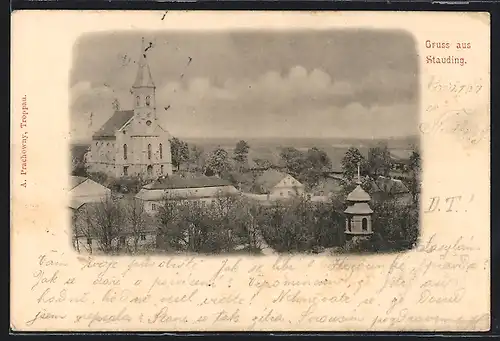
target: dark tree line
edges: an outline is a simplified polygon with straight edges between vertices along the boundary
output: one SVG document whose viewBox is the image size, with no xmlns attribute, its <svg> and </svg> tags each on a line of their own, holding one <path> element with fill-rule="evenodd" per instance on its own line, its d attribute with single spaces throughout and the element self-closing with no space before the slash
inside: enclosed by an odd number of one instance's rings
<svg viewBox="0 0 500 341">
<path fill-rule="evenodd" d="M 317 252 L 325 248 L 337 247 L 341 249 L 345 244 L 345 217 L 343 212 L 345 204 L 334 199 L 326 202 L 313 202 L 306 196 L 300 196 L 287 201 L 264 205 L 239 195 L 227 196 L 220 195 L 212 201 L 180 201 L 167 198 L 158 211 L 154 219 L 145 213 L 141 203 L 133 201 L 126 204 L 111 199 L 90 207 L 79 213 L 78 222 L 74 223 L 75 233 L 86 238 L 92 238 L 96 241 L 91 245 L 81 241 L 77 247 L 92 252 L 114 253 L 121 252 L 138 252 L 140 237 L 147 232 L 155 235 L 154 242 L 151 246 L 157 251 L 172 252 L 188 252 L 212 254 L 231 253 L 239 248 L 246 252 L 258 253 L 266 244 L 281 253 L 308 252 Z M 418 207 L 393 200 L 372 203 L 374 235 L 369 240 L 350 248 L 348 247 L 343 251 L 395 251 L 413 248 L 417 240 L 419 231 Z M 120 242 L 120 238 L 126 235 L 128 239 L 126 247 Z"/>
</svg>

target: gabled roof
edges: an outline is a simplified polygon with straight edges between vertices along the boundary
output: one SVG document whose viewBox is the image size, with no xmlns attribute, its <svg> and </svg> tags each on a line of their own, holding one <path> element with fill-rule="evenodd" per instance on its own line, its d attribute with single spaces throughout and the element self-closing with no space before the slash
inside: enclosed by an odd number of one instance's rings
<svg viewBox="0 0 500 341">
<path fill-rule="evenodd" d="M 231 186 L 231 182 L 215 177 L 200 176 L 194 177 L 189 177 L 184 178 L 172 176 L 158 180 L 143 187 L 145 189 L 153 190 L 160 189 L 170 189 L 193 188 L 214 187 Z"/>
<path fill-rule="evenodd" d="M 388 178 L 383 176 L 379 176 L 376 180 L 377 186 L 384 192 L 392 194 L 397 194 L 408 193 L 409 191 L 408 189 L 402 181 L 398 179 Z"/>
<path fill-rule="evenodd" d="M 345 182 L 346 182 L 343 178 L 332 176 L 328 176 L 320 180 L 313 190 L 313 192 L 317 192 L 332 193 L 336 193 L 341 191 Z"/>
<path fill-rule="evenodd" d="M 108 137 L 115 137 L 116 131 L 123 127 L 134 115 L 134 110 L 126 110 L 124 111 L 116 111 L 93 136 L 93 140 Z"/>
<path fill-rule="evenodd" d="M 260 186 L 264 187 L 264 189 L 269 190 L 275 186 L 283 179 L 287 176 L 287 174 L 276 170 L 270 170 L 266 171 L 256 179 L 256 184 Z"/>
<path fill-rule="evenodd" d="M 76 187 L 82 183 L 87 180 L 87 178 L 78 176 L 71 176 L 70 183 L 70 190 L 74 189 Z"/>
<path fill-rule="evenodd" d="M 370 195 L 364 191 L 360 185 L 358 185 L 347 197 L 347 201 L 356 202 L 366 202 L 371 200 Z"/>
</svg>

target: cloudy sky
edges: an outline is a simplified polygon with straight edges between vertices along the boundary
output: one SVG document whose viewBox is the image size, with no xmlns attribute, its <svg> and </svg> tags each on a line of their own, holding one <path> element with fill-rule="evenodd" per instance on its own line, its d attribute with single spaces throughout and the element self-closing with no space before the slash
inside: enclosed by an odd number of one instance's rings
<svg viewBox="0 0 500 341">
<path fill-rule="evenodd" d="M 185 137 L 344 137 L 364 138 L 413 135 L 417 132 L 418 116 L 418 70 L 416 50 L 412 37 L 403 32 L 354 30 L 348 31 L 257 32 L 213 32 L 209 33 L 153 32 L 94 34 L 82 37 L 73 48 L 74 62 L 70 77 L 70 90 L 72 133 L 74 139 L 88 139 L 113 113 L 112 102 L 117 99 L 122 110 L 132 108 L 131 86 L 134 80 L 141 48 L 141 36 L 153 44 L 147 54 L 157 93 L 157 113 L 162 125 L 174 136 Z"/>
</svg>

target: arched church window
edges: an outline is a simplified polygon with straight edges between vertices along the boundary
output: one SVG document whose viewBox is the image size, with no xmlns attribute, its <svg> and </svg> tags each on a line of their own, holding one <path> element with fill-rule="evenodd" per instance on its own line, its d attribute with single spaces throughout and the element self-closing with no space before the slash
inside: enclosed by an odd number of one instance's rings
<svg viewBox="0 0 500 341">
<path fill-rule="evenodd" d="M 136 99 L 136 106 L 140 106 L 140 96 L 137 96 Z"/>
<path fill-rule="evenodd" d="M 159 147 L 159 154 L 161 160 L 163 155 L 162 149 L 162 145 L 160 142 Z"/>
<path fill-rule="evenodd" d="M 363 218 L 362 221 L 362 227 L 363 231 L 367 231 L 367 227 L 368 223 L 367 218 Z"/>
<path fill-rule="evenodd" d="M 147 173 L 149 177 L 151 177 L 153 172 L 153 168 L 150 164 L 147 168 Z"/>
<path fill-rule="evenodd" d="M 128 153 L 127 149 L 127 145 L 125 143 L 123 146 L 123 156 L 124 160 L 127 160 Z"/>
<path fill-rule="evenodd" d="M 152 148 L 151 144 L 148 144 L 148 159 L 151 159 L 152 155 Z"/>
<path fill-rule="evenodd" d="M 150 106 L 150 98 L 151 100 L 150 96 L 147 96 L 145 100 L 146 100 L 146 106 Z"/>
<path fill-rule="evenodd" d="M 350 217 L 348 217 L 348 231 L 351 231 L 352 218 Z"/>
</svg>

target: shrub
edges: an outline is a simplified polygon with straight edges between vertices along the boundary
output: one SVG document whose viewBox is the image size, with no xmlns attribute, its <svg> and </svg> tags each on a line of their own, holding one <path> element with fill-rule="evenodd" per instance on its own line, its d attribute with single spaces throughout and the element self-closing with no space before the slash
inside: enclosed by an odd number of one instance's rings
<svg viewBox="0 0 500 341">
<path fill-rule="evenodd" d="M 277 202 L 263 211 L 259 218 L 259 226 L 263 236 L 267 243 L 278 252 L 303 252 L 325 247 L 329 247 L 338 245 L 342 242 L 343 228 L 343 216 L 338 211 L 334 210 L 332 202 L 312 202 L 305 197 L 298 197 L 289 201 L 283 202 Z"/>
</svg>

